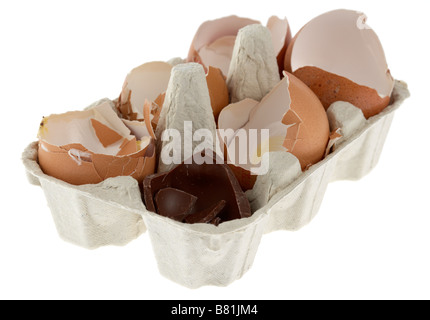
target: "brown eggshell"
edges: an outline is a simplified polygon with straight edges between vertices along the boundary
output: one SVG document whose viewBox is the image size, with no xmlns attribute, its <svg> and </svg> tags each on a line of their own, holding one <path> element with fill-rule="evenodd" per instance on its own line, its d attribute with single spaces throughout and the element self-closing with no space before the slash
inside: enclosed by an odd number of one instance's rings
<svg viewBox="0 0 430 320">
<path fill-rule="evenodd" d="M 326 13 L 315 18 L 305 25 L 295 36 L 288 47 L 285 55 L 284 66 L 285 70 L 292 73 L 308 85 L 321 100 L 326 109 L 335 101 L 347 101 L 362 109 L 364 114 L 368 118 L 381 112 L 389 103 L 394 84 L 394 80 L 388 68 L 383 48 L 376 34 L 366 23 L 366 16 L 360 12 L 349 10 L 334 10 Z"/>
<path fill-rule="evenodd" d="M 145 176 L 154 173 L 156 160 L 155 153 L 155 149 L 152 143 L 142 150 L 130 156 L 112 156 L 99 154 L 95 154 L 80 145 L 71 145 L 59 147 L 51 145 L 44 141 L 39 141 L 38 156 L 39 165 L 44 173 L 48 175 L 64 181 L 74 185 L 91 184 L 97 184 L 110 177 L 123 176 L 130 176 L 141 182 Z M 74 149 L 84 151 L 90 155 L 88 159 L 81 158 L 80 161 L 68 151 Z"/>
<path fill-rule="evenodd" d="M 151 113 L 153 116 L 151 123 L 154 131 L 156 128 L 158 123 L 162 108 L 165 98 L 165 92 L 163 92 L 155 99 L 152 105 Z"/>
<path fill-rule="evenodd" d="M 212 107 L 215 119 L 217 122 L 219 114 L 223 108 L 229 104 L 229 94 L 228 89 L 225 78 L 220 69 L 209 66 L 206 78 L 207 83 Z"/>
<path fill-rule="evenodd" d="M 315 67 L 304 67 L 295 71 L 294 75 L 302 80 L 320 99 L 325 109 L 329 108 L 331 104 L 337 101 L 346 101 L 361 109 L 364 115 L 367 119 L 379 113 L 389 105 L 390 97 L 381 97 L 376 90 L 365 86 L 361 86 L 353 82 L 348 79 Z"/>
<path fill-rule="evenodd" d="M 51 145 L 43 141 L 39 141 L 38 156 L 38 162 L 43 172 L 48 175 L 67 182 L 74 185 L 89 184 L 93 184 L 101 182 L 102 180 L 95 170 L 91 162 L 82 160 L 80 166 L 71 157 L 68 153 L 65 148 L 62 148 Z M 88 152 L 85 148 L 81 146 L 80 150 Z M 77 169 L 79 170 L 79 174 L 75 174 Z"/>
<path fill-rule="evenodd" d="M 288 151 L 297 157 L 303 170 L 323 159 L 328 143 L 330 133 L 328 119 L 324 108 L 318 98 L 306 85 L 293 75 L 285 73 L 285 77 L 259 102 L 249 98 L 228 106 L 221 111 L 218 124 L 220 129 L 232 129 L 234 133 L 239 129 L 265 129 L 270 128 L 269 151 Z M 240 182 L 244 190 L 250 189 L 255 182 L 255 177 L 251 173 L 252 167 L 248 164 L 240 165 L 233 161 L 229 161 L 233 171 Z M 233 159 L 232 152 L 236 155 L 237 160 L 241 149 L 237 146 L 229 145 L 234 140 L 234 136 L 227 139 L 227 160 Z M 248 150 L 248 160 L 253 152 Z"/>
<path fill-rule="evenodd" d="M 103 145 L 105 147 L 106 147 L 122 139 L 122 136 L 115 131 L 111 129 L 107 126 L 103 124 L 95 119 L 91 119 L 91 122 L 95 132 L 99 140 Z"/>
<path fill-rule="evenodd" d="M 136 152 L 137 152 L 137 143 L 135 138 L 133 138 L 129 140 L 124 140 L 122 144 L 121 143 L 120 151 L 115 155 L 120 156 L 124 156 L 132 154 Z"/>
<path fill-rule="evenodd" d="M 286 72 L 285 74 L 289 79 L 289 90 L 291 101 L 291 107 L 282 120 L 283 124 L 298 126 L 299 128 L 295 139 L 295 143 L 292 147 L 288 148 L 292 144 L 287 140 L 290 138 L 287 130 L 287 136 L 284 144 L 290 152 L 296 156 L 299 160 L 303 170 L 323 159 L 330 134 L 329 122 L 324 108 L 316 95 L 301 81 L 293 75 Z"/>
<path fill-rule="evenodd" d="M 110 177 L 123 176 L 130 176 L 141 182 L 146 174 L 154 173 L 156 160 L 154 142 L 149 135 L 143 136 L 137 141 L 135 136 L 131 135 L 130 130 L 116 114 L 109 103 L 103 103 L 92 108 L 81 111 L 76 111 L 45 117 L 40 126 L 39 135 L 38 161 L 43 172 L 49 175 L 75 185 L 98 183 Z"/>
</svg>

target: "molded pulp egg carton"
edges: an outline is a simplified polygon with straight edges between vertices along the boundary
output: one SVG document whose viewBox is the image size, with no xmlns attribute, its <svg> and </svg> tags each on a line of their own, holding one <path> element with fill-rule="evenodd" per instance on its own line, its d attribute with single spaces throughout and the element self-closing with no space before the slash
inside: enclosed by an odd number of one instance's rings
<svg viewBox="0 0 430 320">
<path fill-rule="evenodd" d="M 130 177 L 122 177 L 110 178 L 96 185 L 74 186 L 44 174 L 37 163 L 37 142 L 31 143 L 25 150 L 22 157 L 30 183 L 42 186 L 59 235 L 65 240 L 89 249 L 107 245 L 124 245 L 135 239 L 147 230 L 149 234 L 160 273 L 164 276 L 186 287 L 195 288 L 206 285 L 226 286 L 241 277 L 252 266 L 262 235 L 277 230 L 298 230 L 310 222 L 317 213 L 329 182 L 337 180 L 357 180 L 371 171 L 377 163 L 394 115 L 395 111 L 410 94 L 405 83 L 396 81 L 391 104 L 381 113 L 367 120 L 364 126 L 338 145 L 336 149 L 323 160 L 311 167 L 287 186 L 272 196 L 267 204 L 258 210 L 249 218 L 225 222 L 216 227 L 208 224 L 184 224 L 145 210 L 137 181 Z"/>
</svg>

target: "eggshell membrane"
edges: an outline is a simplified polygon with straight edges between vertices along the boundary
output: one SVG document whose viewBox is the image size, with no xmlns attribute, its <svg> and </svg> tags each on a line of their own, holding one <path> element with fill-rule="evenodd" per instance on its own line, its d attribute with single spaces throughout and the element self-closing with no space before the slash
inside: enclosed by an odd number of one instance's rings
<svg viewBox="0 0 430 320">
<path fill-rule="evenodd" d="M 230 64 L 237 34 L 240 29 L 251 24 L 261 24 L 261 22 L 251 19 L 238 17 L 233 15 L 226 17 L 204 22 L 197 31 L 193 39 L 187 58 L 187 62 L 196 62 L 202 64 L 206 71 L 209 66 L 218 67 L 224 75 L 228 74 Z M 271 16 L 267 22 L 267 26 L 271 33 L 276 55 L 277 55 L 280 73 L 283 69 L 284 56 L 287 47 L 292 37 L 290 28 L 286 18 L 280 19 L 275 16 Z"/>
<path fill-rule="evenodd" d="M 146 63 L 131 70 L 127 76 L 126 76 L 120 96 L 118 100 L 117 107 L 123 118 L 130 120 L 143 120 L 143 108 L 146 99 L 152 102 L 162 93 L 166 90 L 170 77 L 172 66 L 168 63 L 160 61 Z"/>
<path fill-rule="evenodd" d="M 295 71 L 294 75 L 301 79 L 319 98 L 326 110 L 330 107 L 331 104 L 337 101 L 346 101 L 361 109 L 364 115 L 367 119 L 379 113 L 389 105 L 390 97 L 381 97 L 376 90 L 365 86 L 361 86 L 344 77 L 342 77 L 315 67 L 304 67 Z"/>
<path fill-rule="evenodd" d="M 334 94 L 338 95 L 341 90 L 343 101 L 350 102 L 360 100 L 366 100 L 366 114 L 375 115 L 388 105 L 394 85 L 394 80 L 389 71 L 382 46 L 376 34 L 366 23 L 366 17 L 363 13 L 349 10 L 336 10 L 324 14 L 314 19 L 304 26 L 296 35 L 290 44 L 285 55 L 284 66 L 285 70 L 293 73 L 306 83 L 313 86 L 313 90 L 323 102 L 325 107 L 329 100 L 334 102 L 339 100 L 331 100 L 326 96 Z M 325 79 L 315 79 L 321 77 Z"/>
</svg>

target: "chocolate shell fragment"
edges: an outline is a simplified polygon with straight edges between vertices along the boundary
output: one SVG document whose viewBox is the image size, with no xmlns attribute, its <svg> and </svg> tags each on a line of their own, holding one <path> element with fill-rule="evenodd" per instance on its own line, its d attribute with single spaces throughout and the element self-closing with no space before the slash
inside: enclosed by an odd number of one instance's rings
<svg viewBox="0 0 430 320">
<path fill-rule="evenodd" d="M 194 163 L 188 164 L 183 163 L 167 172 L 147 176 L 143 182 L 143 199 L 148 210 L 181 222 L 192 224 L 197 223 L 210 223 L 215 225 L 232 220 L 251 217 L 251 210 L 249 202 L 241 187 L 228 165 L 222 164 Z"/>
</svg>

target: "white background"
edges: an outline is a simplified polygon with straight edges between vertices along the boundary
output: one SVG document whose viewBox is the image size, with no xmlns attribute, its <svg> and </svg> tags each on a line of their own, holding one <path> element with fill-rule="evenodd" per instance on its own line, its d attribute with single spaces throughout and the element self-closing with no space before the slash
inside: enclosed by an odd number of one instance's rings
<svg viewBox="0 0 430 320">
<path fill-rule="evenodd" d="M 2 115 L 1 138 L 0 285 L 0 298 L 7 299 L 412 299 L 429 299 L 430 295 L 429 138 L 430 120 L 429 87 L 428 12 L 423 1 L 220 1 L 76 1 L 2 1 L 0 5 L 0 82 Z M 338 8 L 355 9 L 367 13 L 369 25 L 379 34 L 393 76 L 408 82 L 412 96 L 397 112 L 377 168 L 359 182 L 337 182 L 330 185 L 318 215 L 309 225 L 297 232 L 277 232 L 264 236 L 251 270 L 226 288 L 208 287 L 192 290 L 177 285 L 159 274 L 147 233 L 124 247 L 108 247 L 89 251 L 65 242 L 59 238 L 41 189 L 30 185 L 26 180 L 20 157 L 24 148 L 35 139 L 41 116 L 79 109 L 102 97 L 114 98 L 118 96 L 125 76 L 132 68 L 148 61 L 165 60 L 178 56 L 185 57 L 195 32 L 203 21 L 233 14 L 256 19 L 265 23 L 270 15 L 287 16 L 294 34 L 308 21 L 319 14 Z"/>
</svg>

